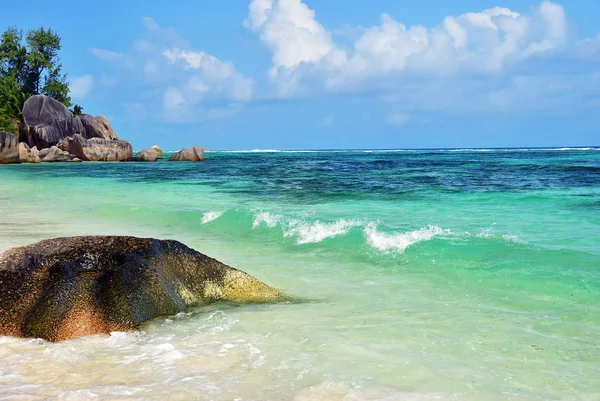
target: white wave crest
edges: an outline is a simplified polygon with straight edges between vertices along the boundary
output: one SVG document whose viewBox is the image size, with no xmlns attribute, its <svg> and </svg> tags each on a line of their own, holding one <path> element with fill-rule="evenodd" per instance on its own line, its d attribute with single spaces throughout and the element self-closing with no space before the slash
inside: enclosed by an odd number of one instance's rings
<svg viewBox="0 0 600 401">
<path fill-rule="evenodd" d="M 405 233 L 397 233 L 391 234 L 379 232 L 375 224 L 371 223 L 365 229 L 365 236 L 366 234 L 368 244 L 372 247 L 383 252 L 394 252 L 403 253 L 405 249 L 421 241 L 427 241 L 439 235 L 450 234 L 450 230 L 445 230 L 437 226 L 430 225 L 429 227 Z"/>
<path fill-rule="evenodd" d="M 363 225 L 363 223 L 358 221 L 341 219 L 331 223 L 323 223 L 319 221 L 312 222 L 306 222 L 298 220 L 293 220 L 288 223 L 287 228 L 284 232 L 284 237 L 297 237 L 297 244 L 317 243 L 329 238 L 347 234 L 352 228 Z"/>
<path fill-rule="evenodd" d="M 280 221 L 281 217 L 277 215 L 272 214 L 268 212 L 259 212 L 254 215 L 253 224 L 253 229 L 258 228 L 261 224 L 265 224 L 268 228 L 275 228 Z"/>
<path fill-rule="evenodd" d="M 207 223 L 215 220 L 222 216 L 224 212 L 220 211 L 210 211 L 205 213 L 204 214 L 202 218 L 201 223 L 201 224 L 205 224 Z"/>
</svg>

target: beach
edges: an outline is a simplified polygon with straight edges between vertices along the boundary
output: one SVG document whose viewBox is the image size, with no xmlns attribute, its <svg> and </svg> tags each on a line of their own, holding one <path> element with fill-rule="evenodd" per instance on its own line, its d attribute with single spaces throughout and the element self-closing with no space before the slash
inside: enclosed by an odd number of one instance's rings
<svg viewBox="0 0 600 401">
<path fill-rule="evenodd" d="M 600 333 L 600 151 L 597 147 L 554 149 L 497 149 L 342 151 L 259 151 L 209 152 L 205 163 L 56 163 L 0 166 L 0 251 L 48 238 L 78 235 L 128 235 L 176 240 L 250 274 L 293 298 L 290 302 L 253 305 L 217 304 L 150 321 L 140 332 L 90 336 L 57 343 L 0 336 L 0 399 L 72 399 L 127 400 L 136 399 L 287 400 L 595 400 L 600 397 L 600 350 L 596 334 Z"/>
</svg>

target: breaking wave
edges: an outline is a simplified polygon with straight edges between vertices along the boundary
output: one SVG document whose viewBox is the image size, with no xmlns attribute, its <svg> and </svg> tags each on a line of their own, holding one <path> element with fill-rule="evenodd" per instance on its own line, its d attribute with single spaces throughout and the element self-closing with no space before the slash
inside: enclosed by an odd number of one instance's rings
<svg viewBox="0 0 600 401">
<path fill-rule="evenodd" d="M 243 216 L 227 213 L 222 224 L 227 225 L 227 221 L 236 225 L 241 224 L 249 224 L 248 229 L 259 230 L 254 236 L 270 235 L 274 241 L 278 238 L 292 240 L 297 245 L 315 244 L 336 238 L 344 238 L 343 242 L 338 243 L 338 247 L 365 247 L 386 254 L 398 254 L 405 253 L 406 249 L 419 243 L 429 241 L 436 238 L 447 239 L 453 239 L 483 238 L 523 244 L 527 243 L 514 235 L 497 233 L 492 233 L 493 225 L 489 228 L 482 228 L 479 233 L 457 232 L 435 225 L 426 226 L 418 229 L 402 231 L 388 231 L 381 222 L 373 221 L 341 218 L 333 221 L 326 221 L 304 217 L 290 217 L 285 215 L 262 210 L 251 210 L 249 214 L 245 211 L 237 210 Z M 221 216 L 223 212 L 207 212 L 202 221 L 213 221 Z"/>
<path fill-rule="evenodd" d="M 220 211 L 211 211 L 204 213 L 201 222 L 201 224 L 205 224 L 215 220 L 222 216 L 224 212 Z"/>
<path fill-rule="evenodd" d="M 430 225 L 429 227 L 413 231 L 400 233 L 385 233 L 378 231 L 376 225 L 371 223 L 365 229 L 365 236 L 366 234 L 368 244 L 373 248 L 386 253 L 391 252 L 403 253 L 407 248 L 417 243 L 430 240 L 437 236 L 447 234 L 451 234 L 450 230 L 445 230 L 437 226 Z"/>
</svg>

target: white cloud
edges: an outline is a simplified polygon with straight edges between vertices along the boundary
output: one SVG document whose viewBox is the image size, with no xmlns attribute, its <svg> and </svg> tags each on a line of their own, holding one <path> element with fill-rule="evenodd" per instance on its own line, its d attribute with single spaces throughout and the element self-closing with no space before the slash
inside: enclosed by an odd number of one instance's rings
<svg viewBox="0 0 600 401">
<path fill-rule="evenodd" d="M 105 49 L 96 48 L 92 48 L 88 50 L 94 57 L 103 62 L 114 64 L 126 69 L 131 69 L 135 68 L 134 61 L 131 56 L 121 53 L 112 51 Z"/>
<path fill-rule="evenodd" d="M 212 55 L 192 48 L 187 41 L 179 36 L 174 28 L 161 26 L 152 17 L 143 17 L 144 36 L 133 42 L 131 54 L 124 54 L 102 49 L 90 49 L 90 53 L 100 60 L 114 65 L 131 64 L 133 68 L 120 72 L 127 74 L 126 80 L 137 84 L 138 88 L 125 104 L 136 105 L 134 112 L 139 111 L 139 105 L 145 101 L 152 104 L 147 106 L 148 114 L 161 119 L 175 121 L 174 117 L 189 121 L 196 119 L 223 117 L 232 115 L 230 103 L 248 102 L 252 98 L 254 91 L 254 81 L 238 72 L 231 62 L 223 61 Z M 218 108 L 224 108 L 224 113 L 218 113 Z M 239 108 L 236 104 L 235 111 Z"/>
<path fill-rule="evenodd" d="M 253 0 L 249 6 L 250 13 L 245 25 L 260 33 L 260 38 L 273 53 L 273 64 L 272 75 L 277 75 L 280 69 L 293 69 L 304 63 L 316 63 L 335 51 L 335 47 L 332 41 L 330 33 L 325 30 L 323 26 L 316 21 L 315 12 L 300 0 Z"/>
<path fill-rule="evenodd" d="M 69 85 L 70 91 L 70 95 L 74 98 L 72 99 L 80 100 L 86 97 L 92 89 L 94 84 L 92 75 L 87 74 L 83 76 L 74 78 L 70 81 Z"/>
<path fill-rule="evenodd" d="M 126 55 L 121 53 L 115 52 L 109 50 L 96 48 L 92 48 L 88 50 L 93 56 L 97 58 L 101 61 L 108 62 L 113 62 L 115 63 L 123 61 L 126 59 Z"/>
<path fill-rule="evenodd" d="M 232 63 L 222 61 L 204 52 L 187 51 L 179 49 L 164 50 L 163 54 L 173 65 L 183 60 L 183 69 L 194 73 L 187 82 L 187 89 L 193 92 L 199 92 L 204 93 L 212 91 L 232 100 L 237 101 L 249 101 L 253 92 L 254 81 L 250 78 L 244 76 L 236 71 Z"/>
<path fill-rule="evenodd" d="M 536 54 L 546 53 L 564 46 L 567 39 L 566 18 L 563 8 L 555 3 L 544 1 L 529 15 L 522 15 L 507 8 L 498 7 L 445 18 L 440 25 L 429 28 L 418 26 L 408 27 L 387 14 L 382 14 L 380 24 L 365 29 L 349 50 L 335 44 L 330 33 L 317 21 L 315 12 L 300 0 L 252 0 L 245 26 L 257 32 L 261 40 L 272 53 L 272 64 L 271 75 L 281 94 L 288 96 L 300 92 L 312 83 L 312 88 L 324 88 L 331 91 L 347 91 L 370 85 L 375 81 L 389 81 L 390 76 L 415 75 L 437 78 L 465 74 L 496 75 Z"/>
<path fill-rule="evenodd" d="M 401 127 L 408 123 L 410 119 L 409 115 L 405 113 L 392 113 L 388 115 L 386 120 L 387 124 L 397 127 Z"/>
</svg>

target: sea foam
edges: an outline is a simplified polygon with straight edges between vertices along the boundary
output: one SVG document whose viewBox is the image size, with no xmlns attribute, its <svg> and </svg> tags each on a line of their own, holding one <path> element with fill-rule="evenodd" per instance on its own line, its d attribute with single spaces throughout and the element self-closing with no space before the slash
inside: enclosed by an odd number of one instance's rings
<svg viewBox="0 0 600 401">
<path fill-rule="evenodd" d="M 202 218 L 201 223 L 201 224 L 205 224 L 207 223 L 215 220 L 222 216 L 224 212 L 220 211 L 210 211 L 205 213 L 204 214 Z"/>
<path fill-rule="evenodd" d="M 409 247 L 419 242 L 430 240 L 439 235 L 450 234 L 450 230 L 445 230 L 437 226 L 430 225 L 429 227 L 418 230 L 402 233 L 397 233 L 389 234 L 378 231 L 376 225 L 372 223 L 365 228 L 365 236 L 366 234 L 368 244 L 372 247 L 383 252 L 395 252 L 402 253 Z"/>
<path fill-rule="evenodd" d="M 297 220 L 290 221 L 287 225 L 287 229 L 284 229 L 284 237 L 297 237 L 297 244 L 317 243 L 329 238 L 347 234 L 353 227 L 361 226 L 363 223 L 358 221 L 341 219 L 331 223 L 323 223 L 319 221 L 312 222 L 308 222 Z"/>
<path fill-rule="evenodd" d="M 281 218 L 280 216 L 272 214 L 268 212 L 259 212 L 254 215 L 253 224 L 253 230 L 263 224 L 270 228 L 276 227 L 279 222 Z"/>
</svg>

